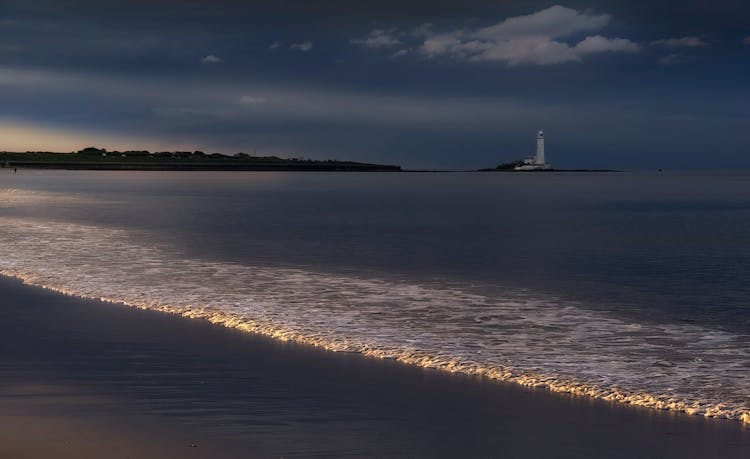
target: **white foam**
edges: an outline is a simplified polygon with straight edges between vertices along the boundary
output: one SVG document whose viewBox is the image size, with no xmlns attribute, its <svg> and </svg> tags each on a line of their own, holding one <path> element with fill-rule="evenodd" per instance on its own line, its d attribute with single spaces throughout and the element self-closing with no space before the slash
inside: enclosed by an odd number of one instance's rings
<svg viewBox="0 0 750 459">
<path fill-rule="evenodd" d="M 307 343 L 334 351 L 354 352 L 447 371 L 479 375 L 503 381 L 637 405 L 750 422 L 750 337 L 689 324 L 636 323 L 540 295 L 509 291 L 501 295 L 480 294 L 471 289 L 339 275 L 293 269 L 191 259 L 170 247 L 148 245 L 149 236 L 119 229 L 35 219 L 0 217 L 6 249 L 0 253 L 0 273 L 32 284 L 68 294 L 179 314 L 281 339 Z"/>
</svg>

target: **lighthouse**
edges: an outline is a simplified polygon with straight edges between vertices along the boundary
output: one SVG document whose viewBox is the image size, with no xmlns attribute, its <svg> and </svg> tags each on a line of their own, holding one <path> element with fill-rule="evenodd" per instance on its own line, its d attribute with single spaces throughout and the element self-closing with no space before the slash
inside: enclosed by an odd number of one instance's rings
<svg viewBox="0 0 750 459">
<path fill-rule="evenodd" d="M 539 129 L 536 140 L 536 153 L 524 160 L 514 167 L 514 170 L 521 171 L 548 170 L 552 168 L 546 161 L 544 141 L 544 132 Z"/>
<path fill-rule="evenodd" d="M 535 160 L 535 165 L 546 165 L 545 157 L 544 144 L 544 134 L 542 130 L 540 130 L 537 136 L 537 140 Z"/>
</svg>

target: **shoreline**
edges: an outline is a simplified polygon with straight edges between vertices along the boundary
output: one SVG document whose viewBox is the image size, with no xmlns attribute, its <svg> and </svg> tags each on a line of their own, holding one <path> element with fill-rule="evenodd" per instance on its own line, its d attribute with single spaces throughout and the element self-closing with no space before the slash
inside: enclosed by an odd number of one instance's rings
<svg viewBox="0 0 750 459">
<path fill-rule="evenodd" d="M 412 352 L 400 350 L 357 348 L 351 349 L 336 342 L 316 339 L 275 326 L 269 326 L 227 311 L 219 311 L 200 306 L 183 309 L 168 305 L 151 307 L 116 297 L 102 297 L 70 291 L 60 286 L 28 283 L 26 277 L 12 272 L 1 271 L 0 275 L 16 279 L 27 285 L 80 299 L 100 301 L 117 306 L 157 312 L 186 319 L 204 321 L 214 325 L 254 336 L 311 348 L 324 352 L 355 355 L 361 358 L 394 362 L 398 364 L 447 374 L 486 380 L 491 382 L 544 391 L 558 395 L 566 395 L 614 403 L 618 405 L 642 408 L 655 411 L 668 411 L 676 414 L 726 420 L 742 424 L 743 428 L 750 424 L 750 418 L 746 410 L 729 413 L 721 411 L 726 404 L 720 403 L 695 405 L 656 394 L 644 393 L 613 386 L 599 386 L 565 378 L 551 380 L 546 374 L 515 370 L 511 367 L 477 367 L 473 361 L 459 358 L 445 362 L 419 351 Z"/>
<path fill-rule="evenodd" d="M 305 345 L 279 341 L 195 319 L 59 294 L 0 276 L 0 289 L 9 300 L 2 312 L 5 349 L 5 385 L 33 386 L 41 381 L 114 400 L 104 406 L 118 420 L 134 415 L 146 417 L 158 424 L 165 418 L 185 424 L 218 444 L 236 444 L 262 455 L 307 456 L 317 453 L 338 457 L 354 450 L 361 455 L 394 456 L 452 456 L 469 454 L 489 456 L 538 457 L 562 450 L 609 457 L 660 457 L 677 454 L 687 457 L 708 457 L 720 451 L 723 457 L 743 457 L 750 453 L 750 435 L 740 423 L 630 406 L 462 375 L 457 375 L 354 354 L 334 353 Z M 69 408 L 59 406 L 63 418 L 75 418 Z M 13 417 L 0 414 L 0 425 L 8 426 Z M 544 432 L 545 444 L 530 440 L 539 432 Z M 14 401 L 34 400 L 32 396 L 16 395 Z M 136 424 L 135 436 L 148 434 Z M 93 413 L 101 415 L 102 409 L 92 404 Z"/>
</svg>

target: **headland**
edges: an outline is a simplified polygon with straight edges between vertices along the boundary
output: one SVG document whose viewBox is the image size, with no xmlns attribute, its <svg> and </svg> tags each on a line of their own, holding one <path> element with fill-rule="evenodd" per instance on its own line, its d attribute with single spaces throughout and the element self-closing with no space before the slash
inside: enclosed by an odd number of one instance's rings
<svg viewBox="0 0 750 459">
<path fill-rule="evenodd" d="M 240 153 L 230 156 L 218 153 L 209 154 L 199 151 L 150 152 L 146 151 L 110 151 L 93 147 L 89 147 L 79 151 L 68 153 L 46 152 L 0 152 L 0 166 L 7 168 L 58 169 L 73 170 L 148 170 L 225 171 L 334 171 L 357 172 L 401 172 L 401 167 L 397 165 L 388 165 L 336 160 L 317 160 L 302 158 L 282 158 L 275 156 L 256 156 L 244 153 Z"/>
</svg>

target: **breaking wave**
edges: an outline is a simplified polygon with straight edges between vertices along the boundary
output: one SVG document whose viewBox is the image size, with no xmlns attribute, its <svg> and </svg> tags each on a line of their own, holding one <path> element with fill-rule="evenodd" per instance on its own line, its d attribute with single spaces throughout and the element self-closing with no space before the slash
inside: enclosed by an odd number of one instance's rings
<svg viewBox="0 0 750 459">
<path fill-rule="evenodd" d="M 280 339 L 304 343 L 335 351 L 353 352 L 451 372 L 458 372 L 562 392 L 654 408 L 750 422 L 750 337 L 690 324 L 638 323 L 540 295 L 511 291 L 496 295 L 478 293 L 467 287 L 344 276 L 304 270 L 192 259 L 163 244 L 148 244 L 148 235 L 114 228 L 28 218 L 0 217 L 6 248 L 0 256 L 0 274 L 22 279 L 25 283 L 76 296 L 178 314 Z M 22 204 L 33 198 L 17 196 L 11 198 L 5 196 Z"/>
</svg>

